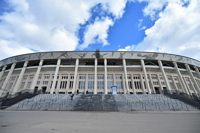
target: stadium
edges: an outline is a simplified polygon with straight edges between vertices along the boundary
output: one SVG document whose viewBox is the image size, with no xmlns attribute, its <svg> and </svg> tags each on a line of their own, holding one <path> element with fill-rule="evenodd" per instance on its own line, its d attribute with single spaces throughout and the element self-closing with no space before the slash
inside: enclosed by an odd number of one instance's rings
<svg viewBox="0 0 200 133">
<path fill-rule="evenodd" d="M 146 98 L 155 99 L 156 103 L 159 99 L 166 101 L 173 98 L 180 99 L 191 102 L 195 105 L 197 102 L 199 107 L 200 86 L 200 61 L 187 57 L 173 54 L 150 52 L 128 51 L 61 51 L 43 52 L 20 55 L 4 59 L 0 61 L 0 96 L 12 99 L 23 94 L 34 94 L 35 99 L 50 99 L 57 98 L 57 104 L 68 104 L 71 94 L 75 95 L 73 107 L 77 107 L 75 110 L 98 110 L 98 106 L 94 109 L 88 107 L 84 109 L 77 106 L 77 102 L 83 105 L 88 104 L 86 99 L 89 97 L 90 101 L 99 101 L 96 103 L 91 103 L 92 106 L 100 104 L 102 105 L 100 110 L 106 110 L 106 106 L 113 106 L 113 110 L 123 110 L 120 105 L 124 98 L 126 102 L 125 104 L 132 105 L 126 109 L 131 110 L 137 110 L 133 105 L 138 99 L 144 102 L 146 101 L 141 99 Z M 37 109 L 54 110 L 53 107 L 47 107 L 45 104 L 45 107 L 37 107 Z M 119 109 L 117 109 L 112 104 L 103 106 L 113 100 Z M 156 106 L 149 107 L 149 110 L 154 110 L 157 106 L 155 102 L 151 104 Z M 169 105 L 169 110 L 181 110 L 180 108 L 176 109 L 174 104 L 172 109 Z M 31 103 L 30 110 L 34 108 L 33 105 L 35 103 L 29 101 L 27 104 Z M 143 106 L 138 110 L 142 109 L 148 110 L 147 106 Z M 66 102 L 59 101 L 59 99 L 63 99 L 66 97 Z M 20 102 L 14 107 L 19 107 Z M 188 104 L 186 111 L 190 109 Z M 65 108 L 59 110 L 69 110 Z M 71 106 L 70 110 L 74 110 Z M 146 105 L 146 102 L 141 104 Z M 196 105 L 195 109 L 199 108 Z M 154 101 L 146 99 L 148 101 Z"/>
</svg>

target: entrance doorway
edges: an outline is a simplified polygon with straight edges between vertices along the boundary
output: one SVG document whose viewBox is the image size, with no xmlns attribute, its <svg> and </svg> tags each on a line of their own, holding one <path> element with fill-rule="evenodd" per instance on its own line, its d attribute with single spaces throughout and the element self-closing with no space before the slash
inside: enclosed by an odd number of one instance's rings
<svg viewBox="0 0 200 133">
<path fill-rule="evenodd" d="M 45 86 L 43 86 L 42 89 L 42 94 L 45 94 L 46 92 L 47 87 Z"/>
<path fill-rule="evenodd" d="M 163 87 L 163 92 L 164 94 L 168 93 L 167 88 L 165 87 Z"/>
<path fill-rule="evenodd" d="M 114 95 L 118 94 L 117 93 L 117 86 L 112 86 L 111 88 L 113 96 Z"/>
<path fill-rule="evenodd" d="M 36 94 L 38 91 L 38 86 L 35 86 L 34 90 L 34 94 Z"/>
<path fill-rule="evenodd" d="M 155 91 L 156 94 L 160 94 L 160 90 L 159 87 L 154 87 Z"/>
</svg>

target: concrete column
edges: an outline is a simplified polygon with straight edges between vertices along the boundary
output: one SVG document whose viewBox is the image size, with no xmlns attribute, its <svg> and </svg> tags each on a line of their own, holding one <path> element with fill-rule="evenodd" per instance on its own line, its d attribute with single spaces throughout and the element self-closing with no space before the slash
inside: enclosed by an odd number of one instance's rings
<svg viewBox="0 0 200 133">
<path fill-rule="evenodd" d="M 150 81 L 152 89 L 151 91 L 154 93 L 155 93 L 154 87 L 152 79 L 151 74 L 149 74 Z"/>
<path fill-rule="evenodd" d="M 94 94 L 97 94 L 97 70 L 98 60 L 99 59 L 95 58 L 95 64 L 94 77 Z"/>
<path fill-rule="evenodd" d="M 66 92 L 67 94 L 69 90 L 70 78 L 70 73 L 68 73 L 67 83 L 66 88 Z"/>
<path fill-rule="evenodd" d="M 51 73 L 49 76 L 47 88 L 46 92 L 50 92 L 51 84 Z"/>
<path fill-rule="evenodd" d="M 56 89 L 56 94 L 58 94 L 60 89 L 61 80 L 61 76 L 59 76 L 59 78 L 57 80 L 57 85 L 55 89 Z M 58 76 L 58 75 L 57 74 L 57 76 Z"/>
<path fill-rule="evenodd" d="M 142 58 L 141 61 L 140 59 L 142 68 L 145 78 L 146 86 L 149 94 L 151 94 L 151 91 L 148 79 L 146 70 L 145 66 L 144 61 Z"/>
<path fill-rule="evenodd" d="M 58 59 L 57 62 L 56 69 L 55 70 L 54 77 L 51 90 L 50 89 L 50 94 L 54 94 L 53 93 L 55 90 L 56 85 L 57 77 L 59 70 L 61 59 Z"/>
<path fill-rule="evenodd" d="M 162 62 L 159 60 L 158 59 L 158 63 L 163 76 L 166 84 L 167 89 L 169 92 L 170 94 L 171 92 L 171 87 L 169 83 L 168 79 L 165 72 L 163 68 Z"/>
<path fill-rule="evenodd" d="M 195 66 L 194 65 L 195 70 L 198 74 L 200 77 L 200 74 L 199 69 Z"/>
<path fill-rule="evenodd" d="M 175 84 L 175 89 L 178 94 L 179 92 L 179 91 L 176 83 L 174 79 L 174 76 L 172 74 L 172 79 L 174 86 Z"/>
<path fill-rule="evenodd" d="M 195 88 L 193 89 L 196 89 L 199 94 L 200 94 L 200 89 L 199 91 L 200 85 L 199 87 L 194 77 L 193 73 L 192 73 L 188 64 L 185 64 L 187 70 L 190 76 L 190 77 L 192 80 Z"/>
<path fill-rule="evenodd" d="M 199 69 L 195 66 L 194 65 L 195 70 L 199 76 L 200 79 L 200 74 Z M 199 87 L 197 92 L 199 92 L 200 90 L 200 89 Z M 200 95 L 200 94 L 199 94 L 199 95 Z"/>
<path fill-rule="evenodd" d="M 78 72 L 79 61 L 78 57 L 76 60 L 75 67 L 74 75 L 73 88 L 72 93 L 74 94 L 76 90 L 76 85 Z"/>
<path fill-rule="evenodd" d="M 125 85 L 124 90 L 125 90 L 129 93 L 130 92 L 129 89 L 128 81 L 127 74 L 126 64 L 126 60 L 124 59 L 123 59 L 123 65 L 124 73 Z"/>
<path fill-rule="evenodd" d="M 136 94 L 136 90 L 133 77 L 133 74 L 131 74 L 131 79 L 132 85 L 133 93 Z"/>
<path fill-rule="evenodd" d="M 192 86 L 194 94 L 195 93 L 198 97 L 198 93 L 197 90 L 196 90 L 194 85 L 193 84 L 191 79 L 189 77 L 189 81 Z"/>
<path fill-rule="evenodd" d="M 125 89 L 126 87 L 125 76 L 124 72 L 122 75 L 122 79 L 123 93 L 126 94 L 129 92 Z M 114 73 L 114 85 L 118 85 L 116 83 L 116 78 Z"/>
<path fill-rule="evenodd" d="M 187 94 L 189 95 L 189 93 L 185 84 L 182 76 L 180 72 L 176 62 L 173 62 L 173 63 L 175 67 L 175 69 L 177 73 L 181 83 L 181 85 Z"/>
<path fill-rule="evenodd" d="M 0 81 L 2 77 L 6 68 L 6 65 L 5 65 L 0 73 Z"/>
<path fill-rule="evenodd" d="M 18 78 L 16 83 L 12 92 L 12 94 L 15 94 L 19 88 L 24 74 L 28 63 L 28 62 L 27 60 L 24 64 L 22 69 L 19 75 L 19 78 Z"/>
<path fill-rule="evenodd" d="M 16 63 L 13 63 L 8 73 L 8 75 L 7 75 L 5 80 L 2 86 L 2 90 L 5 91 L 6 87 L 7 84 L 12 74 L 15 67 Z M 9 87 L 9 89 L 10 89 L 10 88 Z"/>
<path fill-rule="evenodd" d="M 190 88 L 185 78 L 183 76 L 183 80 L 186 86 L 187 92 L 188 90 L 189 95 L 191 95 Z"/>
<path fill-rule="evenodd" d="M 157 74 L 158 81 L 160 88 L 159 90 L 161 94 L 164 93 L 162 85 L 159 74 Z"/>
<path fill-rule="evenodd" d="M 108 94 L 107 81 L 107 59 L 104 59 L 104 82 L 105 94 Z"/>
<path fill-rule="evenodd" d="M 36 85 L 40 72 L 42 67 L 43 61 L 44 60 L 40 60 L 39 65 L 37 69 L 36 73 L 33 79 L 33 81 L 31 85 L 31 89 L 33 92 Z"/>
<path fill-rule="evenodd" d="M 4 72 L 6 68 L 6 65 L 5 65 L 0 73 L 0 80 L 1 82 L 1 78 L 3 77 Z M 1 88 L 0 86 L 0 98 L 3 92 L 3 90 Z"/>
<path fill-rule="evenodd" d="M 86 95 L 86 91 L 88 90 L 88 74 L 86 74 L 85 87 L 85 92 L 84 92 Z"/>
<path fill-rule="evenodd" d="M 143 79 L 143 75 L 141 74 L 140 73 L 140 78 L 142 90 L 143 90 L 143 94 L 146 94 L 144 83 Z"/>
</svg>

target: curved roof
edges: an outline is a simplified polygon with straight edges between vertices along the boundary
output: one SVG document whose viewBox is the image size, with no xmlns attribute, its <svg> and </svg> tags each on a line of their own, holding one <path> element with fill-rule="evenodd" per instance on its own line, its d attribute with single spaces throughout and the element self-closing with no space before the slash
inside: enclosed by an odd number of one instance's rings
<svg viewBox="0 0 200 133">
<path fill-rule="evenodd" d="M 115 59 L 123 58 L 130 59 L 140 59 L 159 60 L 163 60 L 180 62 L 194 65 L 200 67 L 200 61 L 197 60 L 189 57 L 179 55 L 164 53 L 150 52 L 132 51 L 100 51 L 100 58 Z M 15 56 L 4 59 L 0 61 L 0 66 L 16 62 L 26 61 L 31 60 L 50 59 L 57 59 L 59 58 L 64 59 L 83 58 L 96 58 L 96 51 L 51 51 L 49 52 L 41 52 L 26 54 Z"/>
</svg>

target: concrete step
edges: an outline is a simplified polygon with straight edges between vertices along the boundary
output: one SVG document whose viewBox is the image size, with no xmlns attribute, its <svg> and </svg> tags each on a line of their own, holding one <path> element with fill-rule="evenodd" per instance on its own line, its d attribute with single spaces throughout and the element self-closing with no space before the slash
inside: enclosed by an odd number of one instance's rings
<svg viewBox="0 0 200 133">
<path fill-rule="evenodd" d="M 88 94 L 86 95 L 82 94 L 74 95 L 73 100 L 71 99 L 71 95 L 67 94 L 41 94 L 32 98 L 24 100 L 6 109 L 9 110 L 49 110 L 70 111 L 127 111 L 181 111 L 195 111 L 199 110 L 199 109 L 189 105 L 177 99 L 173 99 L 160 94 L 153 94 L 149 95 L 145 94 L 138 95 L 134 94 L 133 95 L 129 94 L 109 95 L 96 95 Z"/>
</svg>

